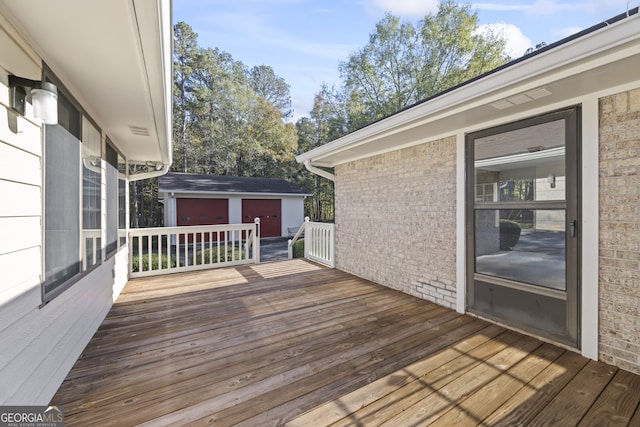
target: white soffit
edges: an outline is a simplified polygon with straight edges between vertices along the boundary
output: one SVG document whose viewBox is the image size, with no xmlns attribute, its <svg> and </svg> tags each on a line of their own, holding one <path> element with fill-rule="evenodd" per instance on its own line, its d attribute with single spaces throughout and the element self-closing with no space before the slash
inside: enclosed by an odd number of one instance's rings
<svg viewBox="0 0 640 427">
<path fill-rule="evenodd" d="M 297 156 L 297 162 L 311 160 L 314 165 L 333 166 L 427 140 L 440 135 L 454 135 L 462 129 L 467 129 L 498 120 L 507 115 L 512 115 L 578 98 L 585 95 L 640 81 L 640 75 L 629 70 L 640 70 L 640 13 L 511 65 L 498 71 L 375 123 L 323 146 Z"/>
<path fill-rule="evenodd" d="M 103 1 L 69 0 L 44 1 L 40 0 L 20 0 L 0 3 L 0 10 L 31 45 L 88 113 L 130 160 L 171 162 L 171 45 L 172 41 L 171 0 L 113 0 Z"/>
</svg>

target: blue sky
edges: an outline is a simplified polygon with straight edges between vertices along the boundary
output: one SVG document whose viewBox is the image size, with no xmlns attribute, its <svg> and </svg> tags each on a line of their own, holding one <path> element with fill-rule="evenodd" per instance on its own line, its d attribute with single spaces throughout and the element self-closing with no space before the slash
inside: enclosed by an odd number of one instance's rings
<svg viewBox="0 0 640 427">
<path fill-rule="evenodd" d="M 184 21 L 190 25 L 198 35 L 198 42 L 201 47 L 218 47 L 249 66 L 265 64 L 270 66 L 290 85 L 295 119 L 307 115 L 312 106 L 314 95 L 323 83 L 340 85 L 338 64 L 365 44 L 375 25 L 387 11 L 415 23 L 426 14 L 437 10 L 438 0 L 173 0 L 174 22 Z M 499 26 L 509 40 L 508 47 L 513 57 L 521 56 L 528 48 L 543 41 L 548 44 L 608 19 L 638 5 L 640 0 L 496 0 L 469 2 L 478 12 L 481 25 Z"/>
</svg>

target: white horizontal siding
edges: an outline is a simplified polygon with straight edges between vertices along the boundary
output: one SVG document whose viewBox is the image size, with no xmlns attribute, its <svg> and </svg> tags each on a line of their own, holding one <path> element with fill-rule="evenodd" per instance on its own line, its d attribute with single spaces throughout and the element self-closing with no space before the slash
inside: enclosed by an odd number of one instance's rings
<svg viewBox="0 0 640 427">
<path fill-rule="evenodd" d="M 42 155 L 41 131 L 40 127 L 11 111 L 7 111 L 6 105 L 0 103 L 0 141 L 6 144 L 35 155 L 38 156 Z M 8 88 L 4 85 L 0 83 L 0 93 L 4 94 L 8 97 Z"/>
<path fill-rule="evenodd" d="M 0 143 L 0 179 L 13 181 L 36 186 L 41 186 L 41 161 L 40 157 L 12 146 L 5 143 Z"/>
<path fill-rule="evenodd" d="M 41 188 L 25 184 L 8 181 L 0 180 L 0 196 L 2 201 L 0 204 L 0 217 L 35 216 L 41 216 L 42 206 L 42 199 Z"/>
<path fill-rule="evenodd" d="M 60 319 L 62 325 L 75 322 L 74 327 L 70 329 L 52 349 L 47 358 L 34 372 L 30 381 L 26 382 L 21 389 L 14 397 L 17 401 L 30 399 L 30 390 L 40 387 L 39 391 L 35 396 L 35 401 L 56 404 L 56 402 L 50 402 L 52 397 L 108 313 L 112 305 L 128 281 L 128 253 L 125 248 L 111 258 L 88 279 L 89 285 L 83 295 L 79 306 Z M 43 378 L 49 380 L 46 384 L 41 382 Z M 115 271 L 115 280 L 111 271 Z"/>
<path fill-rule="evenodd" d="M 112 270 L 118 260 L 119 276 L 126 275 L 126 253 L 122 250 L 118 257 L 112 258 L 41 309 L 36 307 L 22 317 L 19 323 L 15 323 L 13 327 L 0 332 L 0 342 L 14 342 L 13 346 L 0 354 L 0 366 L 4 366 L 0 372 L 0 404 L 32 404 L 45 405 L 49 403 L 52 397 L 112 306 L 114 294 L 122 288 L 113 278 Z"/>
<path fill-rule="evenodd" d="M 0 105 L 0 196 L 3 200 L 0 204 L 0 269 L 2 276 L 0 283 L 0 376 L 0 404 L 12 403 L 10 396 L 29 376 L 33 370 L 28 364 L 38 365 L 46 355 L 40 347 L 39 354 L 35 351 L 40 336 L 48 331 L 47 326 L 51 319 L 43 319 L 40 315 L 42 268 L 42 170 L 41 163 L 42 145 L 40 128 L 33 123 L 7 110 L 6 105 Z M 5 84 L 0 84 L 0 101 L 6 104 L 8 90 Z M 22 359 L 21 367 L 10 362 Z M 0 80 L 6 83 L 6 74 Z"/>
<path fill-rule="evenodd" d="M 41 301 L 40 280 L 40 269 L 36 267 L 41 265 L 41 252 L 39 246 L 21 251 L 0 256 L 0 270 L 6 278 L 11 272 L 11 280 L 3 278 L 0 287 L 0 333 L 5 329 L 10 327 L 27 312 L 38 306 Z M 4 353 L 6 346 L 2 346 L 3 350 L 0 355 Z M 5 342 L 0 341 L 0 346 Z"/>
<path fill-rule="evenodd" d="M 128 265 L 127 247 L 88 274 L 48 304 L 41 307 L 43 225 L 42 221 L 43 203 L 43 155 L 42 130 L 34 122 L 7 110 L 8 98 L 7 80 L 10 73 L 37 80 L 41 73 L 39 59 L 4 17 L 0 16 L 0 404 L 47 405 L 69 371 L 101 323 L 127 281 Z M 31 107 L 27 104 L 27 116 L 31 114 Z"/>
<path fill-rule="evenodd" d="M 32 216 L 34 217 L 0 217 L 0 256 L 10 253 L 41 246 L 41 236 L 40 217 Z"/>
<path fill-rule="evenodd" d="M 40 76 L 41 70 L 41 61 L 35 51 L 24 40 L 20 32 L 13 27 L 5 16 L 0 13 L 0 66 L 9 72 L 23 77 L 36 79 Z M 7 103 L 8 97 L 0 91 L 0 102 Z M 0 80 L 6 84 L 6 80 Z"/>
</svg>

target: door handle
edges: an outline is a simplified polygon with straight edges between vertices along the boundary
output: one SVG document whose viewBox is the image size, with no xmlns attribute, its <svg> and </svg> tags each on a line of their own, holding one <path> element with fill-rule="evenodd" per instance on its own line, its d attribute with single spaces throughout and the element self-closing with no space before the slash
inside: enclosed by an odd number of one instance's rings
<svg viewBox="0 0 640 427">
<path fill-rule="evenodd" d="M 569 231 L 571 237 L 575 237 L 576 236 L 577 220 L 573 220 L 570 224 Z"/>
</svg>

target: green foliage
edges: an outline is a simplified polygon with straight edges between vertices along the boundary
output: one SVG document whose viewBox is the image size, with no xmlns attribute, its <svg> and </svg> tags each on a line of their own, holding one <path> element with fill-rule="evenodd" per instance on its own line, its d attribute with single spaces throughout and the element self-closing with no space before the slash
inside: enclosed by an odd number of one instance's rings
<svg viewBox="0 0 640 427">
<path fill-rule="evenodd" d="M 254 66 L 249 72 L 250 83 L 255 93 L 261 97 L 279 110 L 285 118 L 289 118 L 293 113 L 291 108 L 290 87 L 283 78 L 277 76 L 271 67 L 264 65 Z"/>
<path fill-rule="evenodd" d="M 500 228 L 500 250 L 512 250 L 515 246 L 520 238 L 521 230 L 521 226 L 517 222 L 508 220 L 500 220 L 499 226 Z"/>
<path fill-rule="evenodd" d="M 203 250 L 196 253 L 196 265 L 200 265 L 203 264 L 202 260 L 202 256 L 204 252 L 204 264 L 209 264 L 209 261 L 211 258 L 213 263 L 217 263 L 219 254 L 217 247 L 212 248 Z M 223 262 L 235 261 L 243 259 L 246 257 L 245 251 L 237 248 L 234 250 L 230 247 L 224 254 L 224 248 L 221 248 L 220 257 L 220 261 Z"/>
<path fill-rule="evenodd" d="M 300 239 L 295 242 L 293 246 L 292 251 L 293 258 L 303 258 L 304 256 L 304 239 Z"/>
<path fill-rule="evenodd" d="M 339 68 L 343 83 L 341 87 L 322 86 L 316 95 L 309 117 L 301 118 L 295 125 L 286 121 L 292 117 L 289 85 L 266 64 L 249 68 L 228 53 L 215 48 L 202 48 L 198 46 L 196 33 L 183 21 L 174 26 L 174 163 L 172 170 L 195 173 L 283 178 L 297 184 L 314 195 L 305 201 L 305 214 L 315 221 L 333 221 L 333 182 L 313 175 L 295 161 L 295 155 L 325 144 L 382 118 L 503 64 L 508 59 L 504 52 L 506 41 L 502 35 L 479 29 L 477 13 L 471 10 L 471 6 L 451 0 L 442 0 L 436 14 L 429 14 L 415 24 L 388 14 L 377 24 L 366 45 L 351 55 Z M 138 200 L 132 210 L 132 224 L 142 226 L 157 225 L 162 215 L 148 205 L 158 202 L 153 184 L 148 188 L 137 187 L 130 193 Z"/>
<path fill-rule="evenodd" d="M 340 73 L 348 93 L 347 101 L 349 130 L 352 131 L 418 102 L 499 66 L 508 60 L 505 50 L 506 40 L 502 35 L 486 31 L 479 31 L 477 12 L 472 12 L 470 5 L 460 4 L 452 0 L 441 1 L 436 15 L 428 15 L 415 26 L 409 22 L 401 22 L 399 18 L 388 13 L 376 26 L 375 32 L 370 35 L 368 44 L 350 56 L 348 60 L 340 64 Z"/>
<path fill-rule="evenodd" d="M 268 66 L 260 65 L 250 69 L 227 53 L 216 48 L 198 48 L 196 35 L 186 23 L 180 22 L 174 28 L 174 141 L 174 170 L 183 172 L 241 176 L 276 177 L 286 177 L 295 163 L 294 157 L 297 146 L 296 126 L 284 120 L 292 114 L 289 85 Z"/>
<path fill-rule="evenodd" d="M 150 271 L 149 266 L 149 255 L 145 253 L 142 257 L 142 266 L 140 263 L 140 258 L 137 254 L 132 257 L 132 271 L 135 272 L 146 271 Z M 176 258 L 172 257 L 170 259 L 167 255 L 163 255 L 161 259 L 162 266 L 163 270 L 169 268 L 169 264 L 173 268 L 177 266 Z M 151 256 L 151 265 L 153 270 L 158 270 L 160 265 L 159 258 L 158 254 L 153 253 Z M 142 268 L 140 271 L 140 266 Z"/>
<path fill-rule="evenodd" d="M 162 226 L 163 218 L 162 206 L 158 202 L 158 178 L 148 179 L 130 182 L 129 190 L 131 203 L 130 202 L 131 227 L 136 228 L 153 227 Z"/>
</svg>

